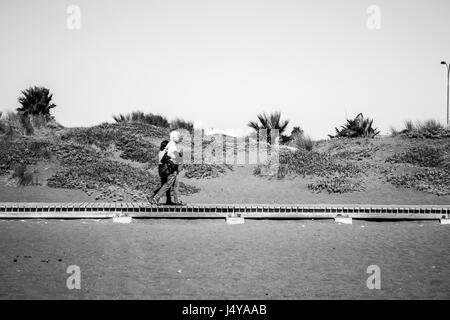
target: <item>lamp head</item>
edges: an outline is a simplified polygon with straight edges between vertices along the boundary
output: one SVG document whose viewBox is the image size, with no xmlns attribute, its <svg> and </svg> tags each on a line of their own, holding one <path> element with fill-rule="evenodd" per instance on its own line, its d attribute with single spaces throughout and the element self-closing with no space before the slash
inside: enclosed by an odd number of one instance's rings
<svg viewBox="0 0 450 320">
<path fill-rule="evenodd" d="M 441 64 L 446 65 L 446 62 L 445 61 L 441 61 Z"/>
</svg>

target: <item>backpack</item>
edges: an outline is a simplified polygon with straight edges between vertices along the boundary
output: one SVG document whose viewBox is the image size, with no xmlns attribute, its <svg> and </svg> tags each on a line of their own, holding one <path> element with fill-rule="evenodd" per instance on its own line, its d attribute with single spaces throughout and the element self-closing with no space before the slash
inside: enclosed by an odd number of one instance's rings
<svg viewBox="0 0 450 320">
<path fill-rule="evenodd" d="M 168 175 L 169 175 L 175 172 L 176 171 L 178 171 L 178 167 L 170 158 L 167 153 L 167 150 L 165 150 L 165 152 L 161 160 L 161 170 L 163 174 Z"/>
</svg>

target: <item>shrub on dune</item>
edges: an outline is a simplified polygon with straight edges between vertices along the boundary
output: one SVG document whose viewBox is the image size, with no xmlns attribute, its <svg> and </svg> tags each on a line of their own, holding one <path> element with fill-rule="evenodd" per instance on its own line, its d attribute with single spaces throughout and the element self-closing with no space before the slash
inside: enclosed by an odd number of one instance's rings
<svg viewBox="0 0 450 320">
<path fill-rule="evenodd" d="M 104 156 L 102 152 L 81 144 L 70 142 L 64 142 L 64 143 L 52 146 L 52 150 L 56 157 L 62 165 L 59 170 L 48 179 L 48 186 L 54 188 L 80 189 L 85 191 L 92 190 L 99 192 L 98 199 L 115 198 L 123 201 L 122 197 L 125 193 L 132 194 L 148 194 L 158 187 L 160 183 L 159 177 L 148 171 L 140 168 L 136 168 L 124 163 L 119 163 Z M 195 187 L 180 183 L 180 192 L 183 194 L 190 194 L 200 191 Z"/>
<path fill-rule="evenodd" d="M 290 120 L 281 120 L 281 112 L 274 112 L 268 115 L 265 113 L 257 115 L 258 121 L 249 121 L 248 126 L 256 131 L 263 129 L 267 130 L 267 141 L 270 145 L 271 141 L 271 134 L 272 130 L 278 130 L 281 142 L 287 142 L 287 137 L 283 134 L 286 130 Z"/>
<path fill-rule="evenodd" d="M 170 129 L 172 130 L 183 129 L 188 131 L 191 133 L 195 132 L 194 131 L 194 126 L 193 122 L 184 120 L 179 118 L 178 118 L 170 122 Z"/>
<path fill-rule="evenodd" d="M 428 138 L 435 139 L 446 138 L 450 137 L 450 128 L 446 128 L 442 123 L 434 119 L 430 119 L 425 121 L 418 121 L 415 123 L 410 120 L 404 121 L 404 128 L 399 131 L 391 128 L 391 136 L 401 136 L 409 138 Z"/>
<path fill-rule="evenodd" d="M 183 166 L 185 177 L 189 179 L 193 178 L 197 179 L 210 178 L 216 178 L 226 173 L 227 171 L 232 170 L 232 165 L 226 165 L 204 164 L 189 164 Z"/>
<path fill-rule="evenodd" d="M 34 173 L 28 170 L 27 166 L 23 164 L 20 164 L 15 166 L 14 171 L 11 177 L 12 178 L 16 178 L 17 180 L 18 186 L 24 187 L 30 185 L 35 184 L 35 180 L 36 178 Z"/>
<path fill-rule="evenodd" d="M 124 114 L 114 115 L 113 118 L 117 123 L 124 122 L 139 122 L 156 126 L 166 128 L 170 127 L 168 120 L 163 116 L 150 113 L 146 113 L 139 111 L 135 111 L 128 114 Z"/>
<path fill-rule="evenodd" d="M 330 193 L 344 193 L 365 190 L 361 178 L 362 171 L 359 166 L 353 163 L 328 154 L 320 153 L 313 151 L 307 151 L 303 149 L 299 149 L 295 152 L 284 150 L 280 153 L 279 164 L 279 168 L 277 174 L 278 179 L 290 175 L 296 175 L 304 177 L 320 178 L 307 185 L 308 189 L 314 192 L 326 191 Z"/>
<path fill-rule="evenodd" d="M 114 115 L 112 116 L 114 120 L 118 123 L 129 121 L 130 121 L 128 117 L 127 116 L 127 115 L 120 114 L 118 115 Z"/>
<path fill-rule="evenodd" d="M 399 163 L 407 163 L 423 167 L 437 167 L 442 165 L 445 161 L 444 154 L 443 150 L 434 146 L 421 145 L 412 147 L 401 153 L 397 153 L 387 159 L 388 162 Z"/>
<path fill-rule="evenodd" d="M 5 122 L 2 118 L 3 114 L 4 113 L 0 111 L 0 133 L 6 133 L 8 129 L 8 127 Z"/>
<path fill-rule="evenodd" d="M 417 190 L 441 196 L 450 195 L 450 171 L 439 168 L 421 168 L 413 173 L 391 172 L 386 172 L 386 180 L 397 187 L 406 188 L 413 188 Z"/>
<path fill-rule="evenodd" d="M 415 130 L 415 128 L 414 123 L 410 120 L 406 120 L 404 124 L 405 124 L 405 129 L 403 129 L 409 132 Z"/>
<path fill-rule="evenodd" d="M 21 114 L 20 117 L 20 123 L 25 132 L 25 135 L 33 135 L 34 133 L 34 129 L 30 119 L 30 116 L 27 114 Z"/>
<path fill-rule="evenodd" d="M 294 152 L 286 150 L 281 151 L 279 155 L 279 176 L 282 177 L 291 174 L 303 176 L 307 176 L 328 177 L 336 175 L 341 175 L 350 177 L 359 174 L 361 171 L 359 167 L 351 162 L 342 160 L 337 157 L 313 151 L 308 152 L 302 149 L 300 149 Z"/>
<path fill-rule="evenodd" d="M 314 146 L 314 142 L 311 137 L 307 136 L 298 136 L 300 137 L 296 137 L 294 141 L 294 145 L 299 149 L 303 149 L 307 151 L 312 151 Z"/>
<path fill-rule="evenodd" d="M 23 96 L 19 97 L 19 103 L 22 105 L 16 110 L 20 113 L 26 115 L 41 115 L 50 116 L 50 110 L 56 106 L 52 101 L 53 96 L 47 88 L 43 87 L 36 87 L 31 87 L 21 92 Z"/>
<path fill-rule="evenodd" d="M 347 119 L 347 123 L 340 127 L 342 129 L 335 128 L 336 134 L 334 135 L 329 135 L 330 138 L 334 138 L 345 137 L 351 138 L 362 137 L 373 138 L 381 132 L 377 129 L 373 127 L 373 119 L 368 118 L 364 118 L 363 114 L 359 113 L 354 119 Z"/>
<path fill-rule="evenodd" d="M 14 136 L 16 134 L 25 134 L 25 130 L 22 126 L 22 122 L 21 118 L 19 114 L 11 111 L 10 111 L 5 114 L 2 114 L 2 118 L 0 120 L 0 133 L 2 133 L 10 137 Z"/>
<path fill-rule="evenodd" d="M 310 136 L 305 135 L 304 130 L 299 127 L 300 126 L 295 126 L 292 131 L 291 134 L 284 139 L 288 144 L 289 146 L 294 147 L 298 149 L 302 149 L 307 151 L 311 151 L 313 148 L 315 143 Z"/>
<path fill-rule="evenodd" d="M 421 131 L 425 131 L 436 132 L 445 128 L 444 127 L 439 121 L 432 119 L 430 119 L 423 122 L 419 122 L 417 125 L 417 130 Z"/>
<path fill-rule="evenodd" d="M 158 147 L 147 139 L 149 137 L 163 137 L 162 130 L 143 123 L 121 123 L 119 124 L 107 124 L 86 128 L 73 128 L 64 132 L 61 136 L 62 141 L 69 142 L 73 142 L 84 145 L 94 145 L 103 151 L 107 150 L 113 145 L 121 152 L 120 157 L 126 159 L 142 163 L 151 163 L 156 166 Z"/>
<path fill-rule="evenodd" d="M 50 115 L 50 110 L 56 106 L 51 102 L 52 96 L 46 88 L 39 87 L 35 87 L 22 91 L 22 96 L 18 99 L 22 106 L 18 108 L 16 112 L 10 111 L 5 114 L 0 114 L 0 133 L 5 133 L 10 136 L 15 134 L 31 136 L 37 133 L 48 132 L 39 129 L 59 130 L 63 128 L 63 126 L 55 121 L 54 117 Z"/>
<path fill-rule="evenodd" d="M 46 141 L 34 141 L 29 139 L 19 138 L 9 142 L 7 139 L 0 139 L 0 174 L 4 174 L 9 172 L 9 170 L 13 170 L 18 164 L 31 165 L 36 163 L 41 160 L 49 160 L 51 157 L 51 151 L 50 149 L 51 143 Z"/>
<path fill-rule="evenodd" d="M 365 188 L 360 179 L 345 178 L 339 177 L 328 178 L 320 179 L 317 181 L 308 184 L 307 187 L 310 190 L 314 192 L 319 193 L 323 191 L 327 191 L 329 193 L 348 193 L 358 191 L 363 191 Z"/>
</svg>

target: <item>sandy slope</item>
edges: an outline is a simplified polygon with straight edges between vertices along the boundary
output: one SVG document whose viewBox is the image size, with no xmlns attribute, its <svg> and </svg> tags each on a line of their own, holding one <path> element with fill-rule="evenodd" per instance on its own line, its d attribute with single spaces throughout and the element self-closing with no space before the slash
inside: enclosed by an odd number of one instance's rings
<svg viewBox="0 0 450 320">
<path fill-rule="evenodd" d="M 450 205 L 450 195 L 440 196 L 416 190 L 412 188 L 408 189 L 397 188 L 386 182 L 380 172 L 380 168 L 386 168 L 386 158 L 415 145 L 438 145 L 443 146 L 445 150 L 450 150 L 450 139 L 435 140 L 405 139 L 397 137 L 380 137 L 376 139 L 338 139 L 326 140 L 318 142 L 314 150 L 320 153 L 336 155 L 343 154 L 343 159 L 350 160 L 368 170 L 364 169 L 364 178 L 365 191 L 340 194 L 314 193 L 306 187 L 314 178 L 285 178 L 281 180 L 264 178 L 253 175 L 254 166 L 235 166 L 233 170 L 216 178 L 206 179 L 189 179 L 181 177 L 182 182 L 200 188 L 200 192 L 181 198 L 188 203 L 230 203 L 244 203 L 313 204 L 317 203 L 332 204 L 425 204 Z M 79 190 L 58 189 L 45 186 L 48 179 L 62 168 L 58 161 L 50 160 L 42 160 L 28 167 L 38 169 L 40 186 L 15 187 L 9 175 L 0 176 L 0 202 L 78 202 L 95 201 L 95 192 L 91 196 Z M 125 125 L 124 130 L 135 130 L 139 137 L 147 139 L 152 138 L 155 144 L 165 134 L 155 127 L 151 134 L 139 126 Z M 108 157 L 112 162 L 112 169 L 117 164 L 127 164 L 134 168 L 144 169 L 149 163 L 122 159 L 120 155 L 121 151 L 115 150 Z M 402 164 L 395 167 L 398 172 L 411 170 L 412 166 L 408 164 Z M 133 202 L 129 194 L 124 194 L 124 201 Z M 31 139 L 51 139 L 46 136 Z M 114 177 L 114 173 L 103 173 L 99 175 L 108 174 Z M 97 128 L 99 136 L 103 131 Z M 111 201 L 101 199 L 97 202 Z M 134 141 L 128 141 L 132 147 Z M 85 167 L 90 163 L 83 163 Z M 122 135 L 127 136 L 127 131 Z"/>
<path fill-rule="evenodd" d="M 374 178 L 368 186 L 367 191 L 342 194 L 314 193 L 308 190 L 306 186 L 309 180 L 298 177 L 291 179 L 277 180 L 257 177 L 252 174 L 252 167 L 237 167 L 232 171 L 218 178 L 206 179 L 188 179 L 184 178 L 180 180 L 200 188 L 200 192 L 189 196 L 185 196 L 181 199 L 188 203 L 229 204 L 235 203 L 304 204 L 328 203 L 334 204 L 418 204 L 450 205 L 450 196 L 439 196 L 410 189 L 399 189 L 389 184 Z M 30 186 L 22 188 L 0 186 L 0 202 L 80 202 L 95 201 L 94 196 L 90 197 L 83 192 L 77 190 L 55 189 L 44 186 Z"/>
<path fill-rule="evenodd" d="M 197 203 L 268 203 L 291 204 L 313 204 L 317 203 L 344 204 L 444 204 L 450 204 L 450 196 L 440 196 L 408 189 L 399 189 L 389 184 L 374 178 L 368 185 L 367 191 L 342 194 L 313 193 L 305 187 L 310 180 L 299 178 L 279 180 L 275 179 L 271 180 L 254 176 L 251 167 L 236 167 L 234 171 L 215 179 L 197 180 L 193 179 L 187 180 L 191 184 L 201 188 L 201 192 L 185 198 L 186 202 Z"/>
</svg>

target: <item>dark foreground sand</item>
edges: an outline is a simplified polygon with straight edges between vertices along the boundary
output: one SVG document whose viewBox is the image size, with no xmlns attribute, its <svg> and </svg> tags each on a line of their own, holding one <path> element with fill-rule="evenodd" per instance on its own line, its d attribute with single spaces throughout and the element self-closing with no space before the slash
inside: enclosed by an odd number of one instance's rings
<svg viewBox="0 0 450 320">
<path fill-rule="evenodd" d="M 109 220 L 77 220 L 71 221 L 49 220 L 4 221 L 0 222 L 0 299 L 21 298 L 125 298 L 168 299 L 238 299 L 383 298 L 450 298 L 450 227 L 433 222 L 369 222 L 355 221 L 353 225 L 339 225 L 329 221 L 255 221 L 249 220 L 243 225 L 227 225 L 224 220 L 134 220 L 130 225 L 114 224 Z M 81 290 L 68 290 L 66 286 L 66 267 L 77 264 L 81 269 Z M 367 267 L 375 264 L 381 268 L 381 290 L 370 290 L 366 287 Z"/>
</svg>

